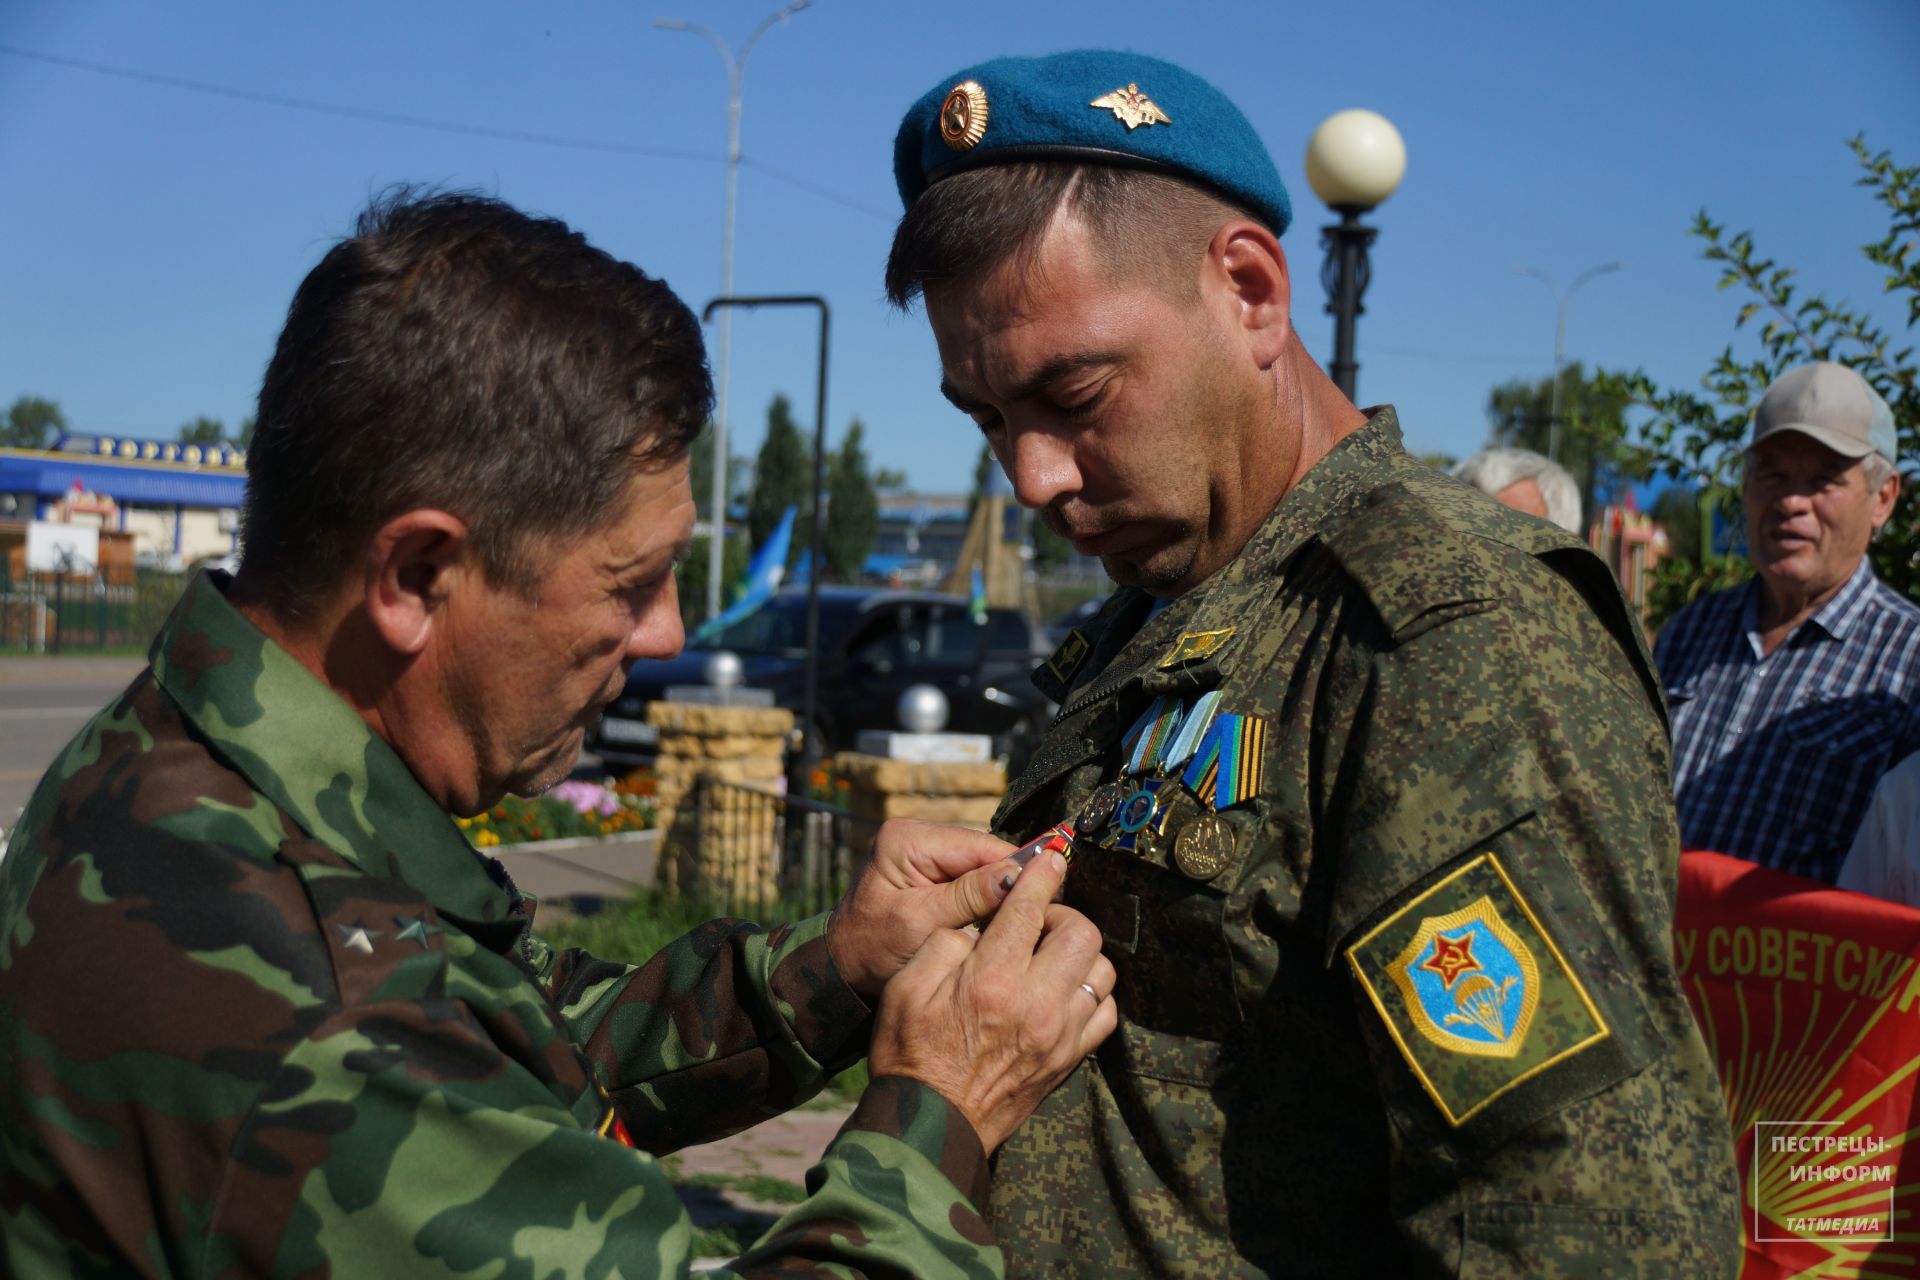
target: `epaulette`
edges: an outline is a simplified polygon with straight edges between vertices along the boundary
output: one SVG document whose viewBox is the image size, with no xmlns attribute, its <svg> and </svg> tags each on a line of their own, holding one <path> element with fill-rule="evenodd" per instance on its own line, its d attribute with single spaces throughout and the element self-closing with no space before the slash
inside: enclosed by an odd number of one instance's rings
<svg viewBox="0 0 1920 1280">
<path fill-rule="evenodd" d="M 1526 570 L 1524 560 L 1538 553 L 1533 546 L 1513 546 L 1516 521 L 1488 520 L 1461 485 L 1435 473 L 1431 482 L 1410 473 L 1367 493 L 1358 512 L 1324 538 L 1326 547 L 1371 603 L 1388 631 L 1398 640 L 1407 639 L 1450 617 L 1523 595 Z M 1519 533 L 1524 540 L 1533 538 L 1530 526 Z"/>
<path fill-rule="evenodd" d="M 1582 541 L 1544 522 L 1522 518 L 1441 473 L 1417 466 L 1367 494 L 1362 510 L 1325 538 L 1326 547 L 1369 600 L 1395 641 L 1405 641 L 1451 618 L 1483 610 L 1500 601 L 1537 601 L 1551 581 L 1570 589 L 1580 597 L 1627 656 L 1650 702 L 1665 721 L 1664 698 L 1642 635 L 1610 570 Z"/>
</svg>

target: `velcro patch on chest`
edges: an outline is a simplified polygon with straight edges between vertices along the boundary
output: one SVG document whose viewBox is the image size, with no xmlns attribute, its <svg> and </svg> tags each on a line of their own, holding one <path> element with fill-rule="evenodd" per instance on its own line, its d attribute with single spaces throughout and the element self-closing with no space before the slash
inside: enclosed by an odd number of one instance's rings
<svg viewBox="0 0 1920 1280">
<path fill-rule="evenodd" d="M 1408 902 L 1346 949 L 1354 975 L 1418 1080 L 1452 1126 L 1459 1126 L 1508 1091 L 1612 1035 L 1606 1020 L 1494 852 L 1472 858 Z"/>
<path fill-rule="evenodd" d="M 1091 645 L 1085 634 L 1076 628 L 1069 631 L 1061 643 L 1047 660 L 1036 667 L 1031 678 L 1034 685 L 1053 701 L 1063 700 L 1075 677 L 1091 651 Z"/>
</svg>

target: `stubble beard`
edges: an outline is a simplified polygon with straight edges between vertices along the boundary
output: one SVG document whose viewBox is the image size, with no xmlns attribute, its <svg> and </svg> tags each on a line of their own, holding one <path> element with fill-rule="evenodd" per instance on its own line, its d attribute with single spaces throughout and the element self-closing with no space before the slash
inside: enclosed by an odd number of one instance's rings
<svg viewBox="0 0 1920 1280">
<path fill-rule="evenodd" d="M 1103 566 L 1115 583 L 1140 589 L 1158 597 L 1170 597 L 1181 593 L 1199 557 L 1199 546 L 1192 530 L 1183 523 L 1169 543 L 1153 552 L 1143 563 L 1133 563 L 1119 557 L 1103 557 Z"/>
</svg>

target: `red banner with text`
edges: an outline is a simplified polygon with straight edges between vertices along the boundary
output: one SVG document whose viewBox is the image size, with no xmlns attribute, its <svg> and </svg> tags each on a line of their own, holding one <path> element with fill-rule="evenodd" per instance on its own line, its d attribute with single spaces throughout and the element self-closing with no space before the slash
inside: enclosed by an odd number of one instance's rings
<svg viewBox="0 0 1920 1280">
<path fill-rule="evenodd" d="M 1719 1073 L 1728 1104 L 1742 1186 L 1746 1277 L 1920 1276 L 1920 1147 L 1911 1144 L 1920 1045 L 1920 912 L 1713 853 L 1682 855 L 1674 948 L 1679 974 Z"/>
</svg>

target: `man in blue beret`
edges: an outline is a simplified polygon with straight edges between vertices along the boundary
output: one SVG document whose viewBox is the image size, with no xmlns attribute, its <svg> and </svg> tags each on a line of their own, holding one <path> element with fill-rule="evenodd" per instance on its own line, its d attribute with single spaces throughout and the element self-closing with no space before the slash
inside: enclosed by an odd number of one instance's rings
<svg viewBox="0 0 1920 1280">
<path fill-rule="evenodd" d="M 1639 628 L 1602 563 L 1560 530 L 1519 516 L 1409 458 L 1392 408 L 1356 409 L 1321 371 L 1291 325 L 1287 193 L 1252 126 L 1217 89 L 1176 66 L 1132 54 L 1088 51 L 989 62 L 942 80 L 908 112 L 896 139 L 895 172 L 905 207 L 886 273 L 894 303 L 925 299 L 949 399 L 976 422 L 1020 497 L 1121 586 L 1036 674 L 1062 711 L 996 814 L 996 833 L 1021 840 L 1064 820 L 1077 830 L 1065 898 L 1099 925 L 1118 974 L 1119 1030 L 997 1155 L 989 1214 L 1015 1275 L 1720 1275 L 1736 1268 L 1740 1243 L 1731 1141 L 1714 1070 L 1677 983 L 1669 943 L 1677 858 L 1665 710 Z"/>
</svg>

